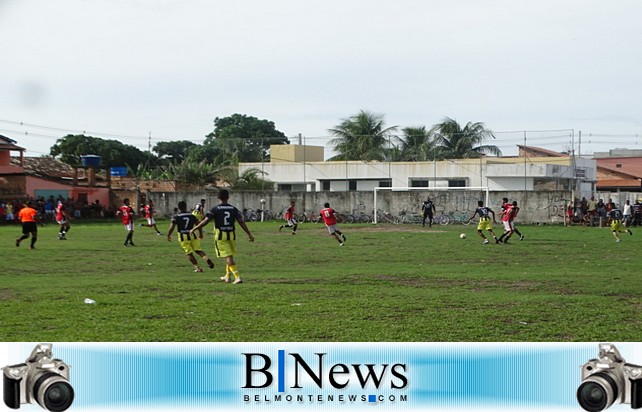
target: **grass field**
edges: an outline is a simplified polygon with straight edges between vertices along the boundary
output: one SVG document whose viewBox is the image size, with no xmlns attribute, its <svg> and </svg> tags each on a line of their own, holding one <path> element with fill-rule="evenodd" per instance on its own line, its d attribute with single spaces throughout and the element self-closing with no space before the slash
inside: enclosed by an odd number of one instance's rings
<svg viewBox="0 0 642 412">
<path fill-rule="evenodd" d="M 171 243 L 148 228 L 135 228 L 135 247 L 122 247 L 126 232 L 118 222 L 74 223 L 66 241 L 58 241 L 55 223 L 40 229 L 37 250 L 28 250 L 28 240 L 17 249 L 13 242 L 20 233 L 20 226 L 0 226 L 0 341 L 337 341 L 642 341 L 642 231 L 622 235 L 623 243 L 616 243 L 608 229 L 552 226 L 522 226 L 526 239 L 507 245 L 482 245 L 473 225 L 424 228 L 419 226 L 341 225 L 348 239 L 344 248 L 326 234 L 323 224 L 302 223 L 296 236 L 278 232 L 278 222 L 249 223 L 257 241 L 251 244 L 240 229 L 238 266 L 245 283 L 238 286 L 221 282 L 225 262 L 216 258 L 216 269 L 195 274 L 174 238 Z M 213 258 L 210 225 L 203 246 Z M 161 221 L 159 227 L 166 232 L 168 221 Z M 96 304 L 84 304 L 84 298 L 94 299 Z M 458 238 L 463 231 L 468 234 L 467 240 Z"/>
</svg>

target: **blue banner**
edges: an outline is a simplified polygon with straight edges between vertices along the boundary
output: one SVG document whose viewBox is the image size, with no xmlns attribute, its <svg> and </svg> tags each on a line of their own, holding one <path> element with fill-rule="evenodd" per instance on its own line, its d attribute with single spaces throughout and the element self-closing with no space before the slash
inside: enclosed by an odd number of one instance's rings
<svg viewBox="0 0 642 412">
<path fill-rule="evenodd" d="M 69 411 L 136 410 L 205 410 L 228 411 L 261 410 L 270 411 L 293 410 L 409 410 L 449 411 L 472 410 L 519 410 L 582 411 L 575 396 L 582 379 L 582 365 L 599 356 L 597 343 L 276 343 L 52 343 L 52 355 L 69 367 L 69 382 L 76 394 Z M 37 343 L 0 343 L 0 366 L 25 363 Z M 615 343 L 622 356 L 632 363 L 642 363 L 642 344 Z M 22 405 L 23 410 L 42 410 L 39 405 Z M 631 408 L 627 405 L 614 405 L 614 409 Z"/>
</svg>

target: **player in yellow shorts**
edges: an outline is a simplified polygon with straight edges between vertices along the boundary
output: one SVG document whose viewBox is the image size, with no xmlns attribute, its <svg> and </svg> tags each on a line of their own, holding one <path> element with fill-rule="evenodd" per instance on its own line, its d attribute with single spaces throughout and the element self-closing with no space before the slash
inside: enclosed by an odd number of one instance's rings
<svg viewBox="0 0 642 412">
<path fill-rule="evenodd" d="M 179 213 L 173 216 L 171 220 L 171 224 L 167 234 L 167 240 L 171 242 L 171 236 L 175 228 L 178 228 L 178 234 L 179 244 L 189 260 L 194 266 L 194 272 L 203 272 L 203 269 L 200 267 L 194 254 L 201 256 L 210 268 L 214 268 L 214 263 L 205 253 L 202 249 L 199 238 L 202 238 L 202 231 L 199 236 L 190 232 L 194 226 L 198 221 L 194 215 L 186 211 L 187 207 L 185 201 L 180 201 L 178 204 Z"/>
<path fill-rule="evenodd" d="M 469 221 L 473 219 L 475 215 L 479 215 L 480 219 L 477 228 L 478 235 L 483 239 L 484 239 L 483 244 L 487 244 L 490 243 L 482 231 L 486 230 L 490 232 L 496 242 L 497 242 L 497 238 L 493 230 L 492 225 L 494 223 L 496 223 L 495 216 L 495 212 L 491 209 L 487 207 L 483 206 L 483 201 L 479 200 L 477 208 L 473 214 L 468 220 Z M 491 214 L 492 216 L 492 222 L 491 219 Z"/>
<path fill-rule="evenodd" d="M 623 215 L 620 209 L 616 207 L 614 203 L 611 203 L 611 207 L 608 213 L 608 217 L 610 222 L 610 228 L 614 237 L 618 243 L 622 241 L 617 233 L 627 233 L 630 235 L 634 234 L 628 229 L 625 229 L 622 221 Z"/>
<path fill-rule="evenodd" d="M 225 276 L 220 278 L 225 282 L 230 283 L 230 275 L 234 276 L 233 284 L 239 284 L 243 282 L 238 272 L 234 257 L 236 254 L 236 240 L 235 223 L 238 222 L 241 227 L 248 235 L 250 242 L 255 241 L 247 226 L 240 211 L 235 207 L 228 203 L 229 197 L 229 192 L 225 189 L 221 189 L 218 194 L 219 204 L 208 211 L 204 219 L 198 225 L 191 229 L 190 234 L 191 234 L 208 224 L 210 220 L 214 220 L 215 226 L 214 240 L 217 257 L 222 257 L 226 258 L 227 267 Z"/>
</svg>

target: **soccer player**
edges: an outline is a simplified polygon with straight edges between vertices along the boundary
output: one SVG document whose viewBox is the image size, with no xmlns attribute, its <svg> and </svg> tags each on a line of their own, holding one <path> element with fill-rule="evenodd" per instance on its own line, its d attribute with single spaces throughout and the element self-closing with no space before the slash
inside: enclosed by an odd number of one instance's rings
<svg viewBox="0 0 642 412">
<path fill-rule="evenodd" d="M 160 237 L 161 233 L 158 229 L 154 217 L 155 213 L 153 200 L 149 199 L 148 203 L 141 209 L 145 218 L 147 219 L 147 224 L 141 224 L 140 227 L 147 227 L 154 228 Z"/>
<path fill-rule="evenodd" d="M 514 220 L 518 214 L 520 210 L 517 201 L 513 201 L 512 204 L 512 209 L 511 220 L 513 232 L 517 234 L 519 237 L 520 241 L 524 240 L 524 235 L 516 228 L 514 224 Z"/>
<path fill-rule="evenodd" d="M 179 241 L 181 247 L 185 253 L 188 259 L 194 266 L 194 272 L 203 272 L 203 270 L 199 265 L 193 253 L 195 253 L 202 257 L 206 262 L 209 268 L 214 268 L 214 263 L 206 254 L 202 249 L 199 238 L 194 234 L 190 234 L 190 231 L 199 221 L 193 213 L 187 212 L 187 205 L 185 201 L 180 201 L 178 204 L 179 213 L 172 217 L 170 226 L 167 235 L 167 240 L 171 242 L 171 235 L 176 227 L 177 228 Z"/>
<path fill-rule="evenodd" d="M 121 217 L 121 221 L 128 233 L 123 246 L 135 246 L 133 242 L 134 226 L 134 217 L 135 213 L 133 208 L 130 206 L 130 202 L 128 198 L 123 199 L 123 205 L 118 208 L 116 215 Z"/>
<path fill-rule="evenodd" d="M 422 227 L 425 227 L 426 220 L 428 217 L 429 223 L 429 227 L 433 226 L 432 225 L 433 219 L 433 213 L 436 213 L 436 209 L 433 202 L 432 202 L 430 198 L 426 198 L 428 199 L 422 203 L 421 209 L 423 214 L 422 223 Z"/>
<path fill-rule="evenodd" d="M 623 215 L 622 211 L 616 207 L 615 203 L 610 202 L 610 209 L 607 215 L 610 223 L 610 228 L 617 243 L 622 242 L 618 234 L 619 232 L 623 233 L 633 234 L 630 229 L 624 229 L 623 222 L 622 224 Z"/>
<path fill-rule="evenodd" d="M 191 213 L 196 217 L 197 221 L 197 223 L 203 220 L 205 216 L 205 207 L 206 199 L 200 199 L 200 202 L 195 205 Z M 203 239 L 203 229 L 199 229 L 199 239 Z"/>
<path fill-rule="evenodd" d="M 62 200 L 58 200 L 56 210 L 56 221 L 59 225 L 59 231 L 58 240 L 67 240 L 66 235 L 70 229 L 70 225 L 69 221 L 71 220 L 70 216 L 66 213 L 66 207 Z"/>
<path fill-rule="evenodd" d="M 253 243 L 254 239 L 244 220 L 242 213 L 235 207 L 228 203 L 229 197 L 229 192 L 225 189 L 221 189 L 218 194 L 219 204 L 208 211 L 203 220 L 189 231 L 191 237 L 197 229 L 199 230 L 213 220 L 215 224 L 214 243 L 217 257 L 226 257 L 226 274 L 220 279 L 229 284 L 231 274 L 234 278 L 233 284 L 239 284 L 243 282 L 239 274 L 234 258 L 237 253 L 236 246 L 236 240 L 235 223 L 237 222 L 249 237 L 249 241 Z"/>
<path fill-rule="evenodd" d="M 513 220 L 516 216 L 520 209 L 517 207 L 517 204 L 515 200 L 512 205 L 508 202 L 508 198 L 504 197 L 502 200 L 500 215 L 503 221 L 504 214 L 508 208 L 515 208 L 517 209 L 513 210 L 514 216 L 511 216 Z M 516 233 L 519 237 L 519 241 L 524 240 L 524 236 L 514 225 L 511 221 L 512 232 Z M 500 238 L 500 241 L 503 237 L 503 234 Z"/>
<path fill-rule="evenodd" d="M 200 199 L 200 202 L 196 204 L 194 208 L 192 210 L 192 214 L 196 217 L 199 222 L 203 220 L 205 216 L 205 207 L 206 199 Z"/>
<path fill-rule="evenodd" d="M 37 212 L 33 207 L 33 203 L 31 201 L 27 201 L 22 209 L 19 210 L 18 214 L 18 218 L 22 223 L 22 236 L 16 239 L 16 247 L 20 246 L 21 241 L 27 239 L 31 234 L 31 243 L 29 249 L 31 250 L 35 249 L 35 245 L 37 241 L 37 224 L 44 225 L 38 217 Z"/>
<path fill-rule="evenodd" d="M 513 204 L 508 203 L 506 198 L 503 199 L 506 201 L 502 206 L 502 211 L 501 213 L 504 232 L 500 237 L 501 238 L 496 239 L 496 243 L 508 243 L 509 238 L 511 237 L 514 231 L 514 228 L 512 220 L 513 210 Z"/>
<path fill-rule="evenodd" d="M 332 236 L 339 242 L 340 246 L 343 246 L 346 240 L 345 236 L 339 229 L 337 225 L 336 216 L 335 210 L 331 208 L 329 203 L 324 203 L 324 209 L 320 210 L 320 215 L 324 222 L 330 235 Z"/>
<path fill-rule="evenodd" d="M 484 202 L 480 200 L 477 208 L 473 214 L 467 221 L 471 221 L 475 216 L 475 215 L 479 215 L 480 219 L 477 228 L 477 232 L 480 237 L 484 239 L 483 244 L 486 244 L 490 243 L 484 234 L 482 230 L 487 230 L 492 235 L 494 240 L 499 243 L 496 235 L 493 230 L 492 224 L 493 223 L 496 223 L 496 219 L 494 211 L 488 207 L 483 206 Z M 491 222 L 491 214 L 492 216 L 492 223 Z"/>
<path fill-rule="evenodd" d="M 285 216 L 286 224 L 279 227 L 279 232 L 280 230 L 281 232 L 284 227 L 292 227 L 292 235 L 295 235 L 298 225 L 298 223 L 295 217 L 295 201 L 291 201 L 290 207 L 286 210 Z"/>
</svg>

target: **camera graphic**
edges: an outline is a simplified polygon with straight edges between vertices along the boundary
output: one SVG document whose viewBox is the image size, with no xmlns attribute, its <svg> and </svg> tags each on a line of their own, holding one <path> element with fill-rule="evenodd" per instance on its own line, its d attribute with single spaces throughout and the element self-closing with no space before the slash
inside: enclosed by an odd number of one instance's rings
<svg viewBox="0 0 642 412">
<path fill-rule="evenodd" d="M 3 367 L 3 380 L 4 402 L 8 408 L 19 409 L 21 404 L 30 403 L 37 403 L 43 408 L 53 412 L 59 412 L 64 411 L 70 407 L 74 398 L 74 391 L 69 382 L 69 365 L 58 359 L 52 359 L 51 344 L 41 343 L 36 346 L 24 363 Z"/>
<path fill-rule="evenodd" d="M 582 366 L 581 377 L 582 381 L 577 391 L 577 398 L 581 407 L 587 411 L 594 412 L 605 410 L 615 403 L 630 404 L 632 409 L 642 408 L 642 366 L 626 363 L 615 346 L 607 343 L 601 343 L 599 347 L 598 359 L 592 359 Z"/>
</svg>

